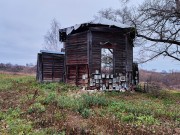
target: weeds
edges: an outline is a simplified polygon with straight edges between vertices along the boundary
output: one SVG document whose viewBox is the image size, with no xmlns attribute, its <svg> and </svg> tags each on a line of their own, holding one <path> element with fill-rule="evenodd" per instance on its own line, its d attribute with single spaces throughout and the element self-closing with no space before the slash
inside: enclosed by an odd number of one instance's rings
<svg viewBox="0 0 180 135">
<path fill-rule="evenodd" d="M 107 106 L 109 103 L 109 99 L 108 101 L 105 97 L 97 95 L 91 95 L 86 94 L 82 95 L 82 101 L 86 107 L 99 106 L 97 107 L 103 106 Z"/>
<path fill-rule="evenodd" d="M 28 134 L 32 132 L 32 122 L 25 120 L 27 119 L 22 119 L 20 118 L 21 112 L 22 111 L 18 108 L 16 108 L 14 109 L 10 108 L 8 111 L 3 113 L 1 111 L 1 115 L 3 115 L 3 121 L 0 125 L 1 126 L 0 131 L 0 133 L 9 134 L 13 134 L 11 135 L 18 134 Z"/>
<path fill-rule="evenodd" d="M 1 79 L 0 80 L 0 91 L 2 91 L 3 89 L 3 91 L 12 89 L 13 85 L 13 84 L 12 80 L 8 78 L 9 79 L 3 79 L 5 80 Z"/>
<path fill-rule="evenodd" d="M 45 83 L 32 83 L 34 84 L 34 88 L 36 88 L 47 91 L 52 91 L 50 92 L 54 91 L 63 92 L 67 92 L 71 90 L 71 91 L 76 90 L 79 88 L 77 87 L 62 83 L 55 83 L 57 82 L 51 83 L 47 82 Z"/>
<path fill-rule="evenodd" d="M 66 114 L 59 111 L 54 114 L 54 118 L 57 120 L 65 120 L 66 118 Z"/>
<path fill-rule="evenodd" d="M 153 117 L 151 116 L 154 114 L 154 110 L 153 112 L 150 108 L 144 108 L 144 106 L 140 105 L 135 105 L 131 103 L 127 103 L 123 101 L 121 102 L 115 102 L 108 107 L 110 112 L 113 114 L 119 119 L 124 122 L 128 122 L 141 124 L 157 124 L 157 120 Z"/>
<path fill-rule="evenodd" d="M 57 95 L 56 97 L 57 93 L 55 92 L 50 92 L 46 98 L 44 99 L 43 103 L 45 104 L 54 103 L 56 101 Z"/>
<path fill-rule="evenodd" d="M 126 122 L 134 122 L 135 120 L 135 116 L 131 113 L 127 115 L 121 115 L 121 121 Z"/>
<path fill-rule="evenodd" d="M 75 99 L 71 97 L 65 96 L 59 96 L 57 99 L 57 103 L 59 108 L 62 109 L 75 109 L 77 104 L 76 105 L 77 101 L 75 101 Z"/>
<path fill-rule="evenodd" d="M 3 112 L 0 111 L 0 121 L 4 119 L 5 117 L 3 113 Z"/>
<path fill-rule="evenodd" d="M 141 116 L 137 117 L 137 119 L 136 124 L 140 125 L 144 124 L 149 125 L 158 124 L 158 122 L 154 117 L 150 115 L 151 116 L 147 115 L 143 115 L 145 116 Z"/>
<path fill-rule="evenodd" d="M 46 108 L 45 110 L 44 104 L 43 106 L 41 103 L 35 103 L 29 107 L 28 112 L 28 113 L 32 114 L 30 113 L 40 113 L 45 112 Z"/>
<path fill-rule="evenodd" d="M 82 117 L 87 119 L 92 113 L 90 109 L 86 108 L 85 108 L 79 113 L 83 116 Z"/>
<path fill-rule="evenodd" d="M 82 125 L 93 125 L 94 129 L 91 133 L 98 134 L 101 129 L 106 131 L 113 130 L 118 127 L 118 123 L 123 123 L 124 127 L 121 129 L 125 129 L 127 124 L 128 130 L 132 130 L 134 125 L 141 127 L 144 126 L 149 128 L 160 127 L 171 129 L 178 127 L 180 123 L 180 114 L 179 110 L 180 106 L 179 101 L 180 97 L 180 93 L 176 91 L 162 91 L 156 95 L 149 93 L 127 93 L 107 92 L 104 94 L 81 94 L 80 90 L 76 94 L 77 87 L 72 86 L 62 83 L 43 83 L 41 84 L 36 82 L 34 77 L 13 75 L 0 74 L 1 79 L 0 80 L 0 134 L 33 134 L 37 135 L 50 134 L 61 134 L 78 133 L 81 128 L 78 123 L 73 123 L 73 117 L 81 119 Z M 98 118 L 105 121 L 101 126 L 95 122 Z M 73 114 L 71 117 L 67 114 Z M 63 126 L 69 124 L 69 127 Z M 109 121 L 113 119 L 114 122 Z M 72 121 L 68 119 L 72 118 Z"/>
<path fill-rule="evenodd" d="M 56 91 L 58 86 L 58 83 L 41 83 L 43 84 L 38 84 L 38 87 L 43 90 Z"/>
</svg>

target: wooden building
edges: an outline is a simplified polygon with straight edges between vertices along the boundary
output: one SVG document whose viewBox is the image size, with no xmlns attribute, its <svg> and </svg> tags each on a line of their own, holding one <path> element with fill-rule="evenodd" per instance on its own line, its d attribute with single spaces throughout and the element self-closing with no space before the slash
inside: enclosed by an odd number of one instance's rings
<svg viewBox="0 0 180 135">
<path fill-rule="evenodd" d="M 46 51 L 41 50 L 39 54 L 38 52 L 37 63 L 37 70 L 36 79 L 40 82 L 63 82 L 64 80 L 64 53 L 62 52 Z"/>
<path fill-rule="evenodd" d="M 64 67 L 65 78 L 64 82 L 72 84 L 79 86 L 84 86 L 90 89 L 99 89 L 103 90 L 108 89 L 115 89 L 117 90 L 123 87 L 129 87 L 129 84 L 133 83 L 138 82 L 138 69 L 136 64 L 133 65 L 133 40 L 135 37 L 135 29 L 127 25 L 115 22 L 102 18 L 96 18 L 95 20 L 70 27 L 59 30 L 60 36 L 60 41 L 64 43 L 65 53 L 65 69 Z"/>
</svg>

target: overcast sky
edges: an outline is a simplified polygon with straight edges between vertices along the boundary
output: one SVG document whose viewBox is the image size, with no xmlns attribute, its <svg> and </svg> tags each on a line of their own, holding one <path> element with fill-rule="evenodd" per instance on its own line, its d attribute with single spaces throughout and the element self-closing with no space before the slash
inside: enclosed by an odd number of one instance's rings
<svg viewBox="0 0 180 135">
<path fill-rule="evenodd" d="M 27 63 L 31 63 L 35 64 L 36 62 L 37 53 L 43 48 L 42 43 L 43 45 L 43 38 L 50 26 L 51 21 L 55 18 L 60 24 L 62 28 L 85 22 L 92 20 L 94 16 L 99 10 L 111 7 L 114 8 L 119 8 L 125 6 L 117 0 L 0 0 L 0 63 L 8 63 L 24 65 Z M 141 65 L 140 64 L 140 68 L 151 70 L 156 68 L 158 72 L 164 70 L 168 71 L 172 69 L 176 70 L 180 70 L 180 63 L 173 61 L 170 59 L 166 59 L 160 58 L 160 59 Z M 135 5 L 142 2 L 144 0 L 131 0 L 133 5 Z"/>
</svg>

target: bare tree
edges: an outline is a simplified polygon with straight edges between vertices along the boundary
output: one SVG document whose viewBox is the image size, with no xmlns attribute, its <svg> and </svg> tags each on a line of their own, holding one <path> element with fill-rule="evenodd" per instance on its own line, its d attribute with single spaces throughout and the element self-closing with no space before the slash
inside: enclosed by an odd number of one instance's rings
<svg viewBox="0 0 180 135">
<path fill-rule="evenodd" d="M 60 28 L 59 24 L 56 19 L 53 19 L 51 23 L 51 26 L 50 31 L 49 29 L 44 37 L 44 42 L 43 47 L 47 50 L 59 51 L 61 50 L 61 46 L 59 40 L 59 28 Z"/>
<path fill-rule="evenodd" d="M 129 8 L 125 7 L 124 9 L 119 10 L 111 10 L 111 14 L 112 12 L 114 13 L 113 20 L 118 21 L 129 24 L 135 27 L 137 37 L 135 43 L 136 46 L 140 47 L 140 49 L 139 53 L 141 57 L 140 56 L 141 63 L 146 62 L 155 58 L 161 55 L 170 57 L 176 60 L 180 61 L 180 9 L 179 11 L 180 4 L 180 0 L 145 0 L 145 2 L 141 4 L 138 8 Z M 101 16 L 103 11 L 101 11 Z"/>
<path fill-rule="evenodd" d="M 113 8 L 109 8 L 107 9 L 101 10 L 97 13 L 102 17 L 110 20 L 117 21 L 118 21 L 117 18 L 116 10 L 112 9 Z"/>
<path fill-rule="evenodd" d="M 121 2 L 126 3 L 130 1 L 131 0 L 118 0 Z"/>
<path fill-rule="evenodd" d="M 134 16 L 131 16 L 130 20 L 135 27 L 136 29 L 136 34 L 140 41 L 149 41 L 148 43 L 141 45 L 141 53 L 147 56 L 147 59 L 142 61 L 145 62 L 161 55 L 170 57 L 176 60 L 180 61 L 180 22 L 179 13 L 177 9 L 176 11 L 176 4 L 174 0 L 147 0 L 137 9 L 138 13 L 138 14 Z"/>
<path fill-rule="evenodd" d="M 180 0 L 175 0 L 176 2 L 176 9 L 180 14 Z"/>
</svg>

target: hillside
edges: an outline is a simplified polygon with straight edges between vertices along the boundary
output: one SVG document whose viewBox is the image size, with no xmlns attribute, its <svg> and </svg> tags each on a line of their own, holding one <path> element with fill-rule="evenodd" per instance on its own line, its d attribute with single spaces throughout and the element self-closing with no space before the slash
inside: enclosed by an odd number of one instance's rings
<svg viewBox="0 0 180 135">
<path fill-rule="evenodd" d="M 180 92 L 176 91 L 164 91 L 155 96 L 151 94 L 134 92 L 134 93 L 127 92 L 123 93 L 115 92 L 104 92 L 88 93 L 76 87 L 64 84 L 54 83 L 40 84 L 36 82 L 34 76 L 0 73 L 0 134 L 7 134 L 11 135 L 18 134 L 33 134 L 37 135 L 52 134 L 68 135 L 81 134 L 81 135 L 88 134 L 100 134 L 104 135 L 121 134 L 133 134 L 144 135 L 155 134 L 159 135 L 164 134 L 180 134 L 180 114 L 179 110 L 180 106 Z"/>
<path fill-rule="evenodd" d="M 18 73 L 31 74 L 35 74 L 36 72 L 36 66 L 29 64 L 28 66 L 28 64 L 25 66 L 15 64 L 17 65 L 14 65 L 10 63 L 4 64 L 5 63 L 0 63 L 0 72 L 5 72 Z"/>
<path fill-rule="evenodd" d="M 144 70 L 141 69 L 140 72 L 140 82 L 150 82 L 155 83 L 162 87 L 170 89 L 180 89 L 180 72 L 171 71 L 170 73 L 164 72 L 163 73 L 150 71 Z"/>
</svg>

